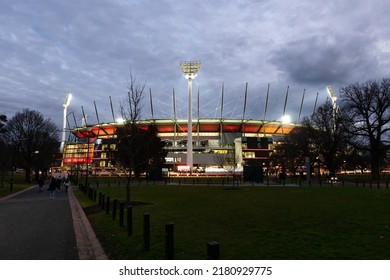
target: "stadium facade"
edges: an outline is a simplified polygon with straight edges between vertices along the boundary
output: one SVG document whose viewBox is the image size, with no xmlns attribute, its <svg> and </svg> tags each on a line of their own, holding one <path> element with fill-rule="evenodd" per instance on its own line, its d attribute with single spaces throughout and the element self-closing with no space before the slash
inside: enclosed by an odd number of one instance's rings
<svg viewBox="0 0 390 280">
<path fill-rule="evenodd" d="M 194 119 L 192 125 L 193 143 L 193 172 L 220 172 L 232 168 L 237 171 L 242 171 L 246 168 L 259 169 L 267 168 L 269 163 L 269 153 L 281 137 L 289 133 L 297 124 L 290 123 L 286 124 L 280 121 L 225 119 Z M 116 122 L 75 127 L 71 130 L 74 140 L 66 142 L 63 153 L 62 164 L 62 170 L 86 170 L 87 168 L 95 174 L 99 175 L 121 174 L 123 171 L 115 158 L 117 139 L 116 134 L 117 128 L 124 124 Z M 188 122 L 184 119 L 157 119 L 155 120 L 141 120 L 136 123 L 140 128 L 147 129 L 151 124 L 156 127 L 158 135 L 165 144 L 167 152 L 165 169 L 171 172 L 189 172 L 186 161 L 187 145 Z"/>
<path fill-rule="evenodd" d="M 150 99 L 152 118 L 137 121 L 136 125 L 143 129 L 147 129 L 151 126 L 155 127 L 160 138 L 165 143 L 164 148 L 167 152 L 164 169 L 173 173 L 187 172 L 203 172 L 207 173 L 231 170 L 246 173 L 262 173 L 269 165 L 269 159 L 270 153 L 283 136 L 291 132 L 298 123 L 292 123 L 283 119 L 279 121 L 269 121 L 265 120 L 268 102 L 269 86 L 268 87 L 263 120 L 245 119 L 246 110 L 248 82 L 246 86 L 242 119 L 232 119 L 223 118 L 224 88 L 222 83 L 220 118 L 200 118 L 199 89 L 198 93 L 198 118 L 192 118 L 192 80 L 195 76 L 200 66 L 199 62 L 186 62 L 180 64 L 185 75 L 189 72 L 191 76 L 185 76 L 188 81 L 188 119 L 176 118 L 175 94 L 173 90 L 173 118 L 155 118 L 153 114 L 153 99 L 150 91 Z M 108 123 L 99 123 L 87 126 L 85 117 L 84 125 L 78 127 L 75 120 L 74 128 L 69 128 L 74 141 L 67 141 L 64 145 L 61 164 L 61 170 L 89 170 L 97 174 L 121 174 L 125 171 L 116 160 L 117 146 L 117 129 L 124 123 L 115 121 L 111 102 L 111 108 L 114 122 Z M 282 117 L 286 117 L 285 113 L 289 86 L 286 95 Z M 305 93 L 304 90 L 299 116 L 300 116 Z M 95 107 L 98 120 L 98 115 Z"/>
</svg>

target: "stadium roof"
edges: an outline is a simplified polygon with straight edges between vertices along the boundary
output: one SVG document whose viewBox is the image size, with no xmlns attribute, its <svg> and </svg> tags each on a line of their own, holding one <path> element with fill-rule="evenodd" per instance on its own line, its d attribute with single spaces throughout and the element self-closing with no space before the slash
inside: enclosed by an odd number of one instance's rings
<svg viewBox="0 0 390 280">
<path fill-rule="evenodd" d="M 276 121 L 251 120 L 229 119 L 195 119 L 194 118 L 192 132 L 209 133 L 249 133 L 272 135 L 284 135 L 290 133 L 291 131 L 297 124 L 292 123 L 286 124 Z M 117 127 L 124 124 L 118 123 L 105 123 L 73 128 L 71 132 L 78 138 L 97 138 L 112 137 L 116 135 Z M 171 119 L 157 119 L 155 120 L 141 120 L 137 122 L 137 125 L 146 129 L 151 125 L 155 125 L 157 129 L 158 133 L 187 133 L 188 125 L 187 127 L 188 120 L 180 119 L 175 120 Z"/>
</svg>

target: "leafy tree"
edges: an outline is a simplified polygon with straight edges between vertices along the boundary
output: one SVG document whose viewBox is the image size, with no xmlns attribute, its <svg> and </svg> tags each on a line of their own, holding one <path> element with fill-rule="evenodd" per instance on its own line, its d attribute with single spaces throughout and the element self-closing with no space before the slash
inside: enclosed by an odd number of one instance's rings
<svg viewBox="0 0 390 280">
<path fill-rule="evenodd" d="M 348 112 L 349 124 L 346 128 L 350 136 L 348 139 L 349 144 L 362 151 L 370 152 L 371 172 L 373 180 L 379 179 L 380 174 L 381 164 L 384 160 L 390 145 L 389 131 L 390 129 L 390 79 L 386 78 L 379 81 L 374 80 L 361 83 L 355 83 L 343 88 L 340 90 L 343 103 L 343 110 Z"/>
<path fill-rule="evenodd" d="M 158 136 L 156 128 L 152 125 L 147 127 L 142 127 L 125 125 L 118 129 L 118 137 L 120 140 L 118 144 L 118 158 L 122 165 L 132 172 L 137 178 L 151 167 L 161 167 L 164 162 L 166 152 L 163 148 L 164 144 Z"/>
<path fill-rule="evenodd" d="M 58 140 L 58 129 L 54 123 L 49 119 L 44 119 L 41 113 L 34 110 L 27 109 L 23 109 L 23 111 L 18 113 L 8 121 L 5 127 L 6 131 L 1 136 L 3 140 L 12 152 L 13 162 L 26 170 L 26 181 L 30 182 L 30 174 L 32 170 L 36 170 L 36 175 L 39 169 L 45 171 L 49 168 L 50 160 L 53 154 L 57 151 L 59 143 Z"/>
<path fill-rule="evenodd" d="M 293 173 L 298 172 L 301 166 L 306 166 L 306 159 L 308 158 L 310 162 L 310 168 L 312 171 L 315 165 L 321 166 L 325 166 L 330 174 L 335 174 L 343 164 L 344 160 L 343 156 L 346 148 L 346 135 L 344 130 L 345 124 L 345 116 L 340 111 L 334 116 L 332 104 L 327 102 L 316 110 L 311 117 L 305 117 L 301 125 L 293 129 L 289 134 L 285 136 L 281 144 L 276 147 L 272 157 L 274 161 L 281 163 Z"/>
<path fill-rule="evenodd" d="M 306 166 L 306 158 L 308 157 L 312 168 L 315 163 L 318 156 L 318 153 L 316 149 L 313 145 L 312 132 L 310 127 L 304 126 L 298 126 L 292 130 L 289 134 L 284 137 L 280 144 L 276 145 L 274 151 L 271 155 L 271 160 L 273 161 L 273 165 L 281 165 L 292 173 L 296 173 L 300 171 L 302 166 Z"/>
</svg>

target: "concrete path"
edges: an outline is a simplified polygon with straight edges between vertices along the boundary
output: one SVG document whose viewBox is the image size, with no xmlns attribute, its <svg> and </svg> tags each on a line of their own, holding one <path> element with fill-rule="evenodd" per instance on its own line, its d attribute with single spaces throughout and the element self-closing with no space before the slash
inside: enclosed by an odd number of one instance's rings
<svg viewBox="0 0 390 280">
<path fill-rule="evenodd" d="M 95 235 L 93 230 L 77 200 L 74 196 L 71 186 L 68 193 L 62 191 L 58 193 L 56 199 L 50 199 L 46 184 L 43 192 L 38 192 L 37 186 L 32 187 L 22 192 L 0 199 L 0 259 L 7 260 L 45 260 L 108 259 Z"/>
</svg>

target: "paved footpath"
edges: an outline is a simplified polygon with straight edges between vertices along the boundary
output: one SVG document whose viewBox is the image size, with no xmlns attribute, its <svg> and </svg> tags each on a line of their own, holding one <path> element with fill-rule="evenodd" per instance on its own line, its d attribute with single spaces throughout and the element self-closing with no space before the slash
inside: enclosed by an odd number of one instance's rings
<svg viewBox="0 0 390 280">
<path fill-rule="evenodd" d="M 7 260 L 64 260 L 87 259 L 91 260 L 107 258 L 99 242 L 82 209 L 74 195 L 71 186 L 68 193 L 62 191 L 57 194 L 57 199 L 50 199 L 47 190 L 47 185 L 44 186 L 45 191 L 39 193 L 37 186 L 32 187 L 26 190 L 10 196 L 0 199 L 0 259 Z"/>
</svg>

